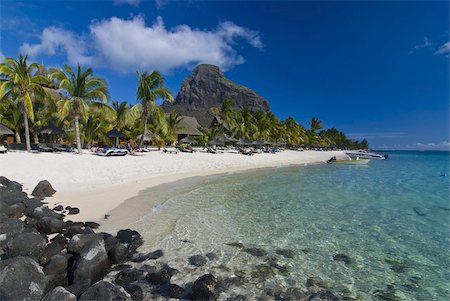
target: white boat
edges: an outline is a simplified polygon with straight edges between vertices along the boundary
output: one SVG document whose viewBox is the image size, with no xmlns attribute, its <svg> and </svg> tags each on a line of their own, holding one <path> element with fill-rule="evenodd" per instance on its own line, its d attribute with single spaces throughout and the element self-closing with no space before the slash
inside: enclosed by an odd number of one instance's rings
<svg viewBox="0 0 450 301">
<path fill-rule="evenodd" d="M 337 164 L 352 165 L 364 165 L 369 163 L 370 161 L 370 159 L 357 157 L 352 157 L 348 156 L 347 158 L 337 158 L 334 156 L 328 160 L 327 163 Z"/>
<path fill-rule="evenodd" d="M 126 149 L 112 148 L 98 148 L 95 152 L 95 154 L 102 156 L 124 156 L 128 154 L 129 153 Z"/>
<path fill-rule="evenodd" d="M 347 152 L 345 153 L 351 157 L 358 157 L 364 159 L 387 159 L 388 157 L 388 155 L 382 155 L 378 153 L 371 152 L 363 150 L 356 150 L 358 151 L 351 152 Z"/>
</svg>

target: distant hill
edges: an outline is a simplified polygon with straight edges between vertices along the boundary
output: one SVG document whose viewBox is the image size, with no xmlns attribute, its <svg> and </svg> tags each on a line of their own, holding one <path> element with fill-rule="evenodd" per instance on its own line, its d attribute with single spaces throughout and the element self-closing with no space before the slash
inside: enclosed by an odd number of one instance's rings
<svg viewBox="0 0 450 301">
<path fill-rule="evenodd" d="M 201 64 L 195 68 L 187 78 L 183 80 L 180 90 L 173 103 L 164 103 L 163 107 L 166 112 L 174 111 L 184 115 L 196 117 L 201 126 L 207 127 L 210 125 L 213 118 L 209 111 L 211 107 L 220 107 L 224 99 L 231 98 L 235 101 L 236 108 L 243 107 L 248 107 L 253 110 L 269 110 L 269 102 L 252 90 L 246 87 L 233 82 L 225 77 L 219 67 L 213 65 Z"/>
</svg>

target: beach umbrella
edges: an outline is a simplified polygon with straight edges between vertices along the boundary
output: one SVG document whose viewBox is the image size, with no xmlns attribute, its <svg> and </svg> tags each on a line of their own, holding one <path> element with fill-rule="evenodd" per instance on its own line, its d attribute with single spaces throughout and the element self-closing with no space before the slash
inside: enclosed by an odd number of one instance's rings
<svg viewBox="0 0 450 301">
<path fill-rule="evenodd" d="M 252 144 L 252 143 L 244 138 L 242 138 L 238 140 L 236 144 L 239 145 L 248 145 Z"/>
<path fill-rule="evenodd" d="M 214 139 L 210 141 L 209 140 L 209 145 L 224 145 L 225 143 L 225 141 L 221 139 Z"/>
<path fill-rule="evenodd" d="M 114 138 L 116 147 L 119 143 L 119 139 L 121 138 L 125 138 L 125 134 L 124 134 L 116 129 L 114 128 L 106 134 L 110 138 Z"/>
<path fill-rule="evenodd" d="M 180 140 L 180 142 L 184 143 L 188 143 L 189 144 L 197 141 L 192 137 L 188 135 L 188 136 L 185 137 Z"/>
<path fill-rule="evenodd" d="M 0 135 L 13 135 L 14 133 L 14 132 L 2 124 L 0 122 Z"/>
<path fill-rule="evenodd" d="M 47 125 L 38 129 L 38 134 L 49 135 L 60 135 L 65 134 L 64 130 L 60 127 L 55 126 L 51 124 Z"/>
</svg>

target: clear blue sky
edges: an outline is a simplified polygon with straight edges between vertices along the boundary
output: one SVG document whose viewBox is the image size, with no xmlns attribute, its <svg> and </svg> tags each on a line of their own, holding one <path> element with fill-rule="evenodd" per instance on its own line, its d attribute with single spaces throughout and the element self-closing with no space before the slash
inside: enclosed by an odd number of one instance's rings
<svg viewBox="0 0 450 301">
<path fill-rule="evenodd" d="M 374 148 L 449 149 L 449 1 L 315 1 L 173 1 L 113 0 L 91 1 L 1 1 L 0 5 L 1 42 L 0 55 L 16 57 L 20 51 L 29 53 L 31 58 L 50 66 L 79 63 L 93 67 L 95 73 L 107 79 L 113 99 L 135 102 L 136 70 L 161 70 L 174 94 L 178 92 L 181 82 L 197 63 L 215 63 L 225 69 L 226 76 L 253 89 L 268 100 L 274 113 L 281 119 L 292 116 L 305 125 L 312 116 L 320 117 L 326 127 L 335 127 L 358 139 L 366 137 Z"/>
</svg>

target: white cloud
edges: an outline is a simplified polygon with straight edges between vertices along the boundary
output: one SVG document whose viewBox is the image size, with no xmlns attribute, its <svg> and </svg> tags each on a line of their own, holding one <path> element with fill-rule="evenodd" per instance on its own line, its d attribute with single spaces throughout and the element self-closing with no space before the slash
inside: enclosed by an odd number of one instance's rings
<svg viewBox="0 0 450 301">
<path fill-rule="evenodd" d="M 127 4 L 133 6 L 137 7 L 138 5 L 139 7 L 140 1 L 141 0 L 113 0 L 114 4 L 117 5 Z"/>
<path fill-rule="evenodd" d="M 43 53 L 51 56 L 61 54 L 61 51 L 65 53 L 70 64 L 90 64 L 93 62 L 92 57 L 86 55 L 87 45 L 84 38 L 66 30 L 54 27 L 48 27 L 43 30 L 40 38 L 41 42 L 37 44 L 32 44 L 24 43 L 20 48 L 21 53 L 27 54 L 31 57 L 35 57 Z"/>
<path fill-rule="evenodd" d="M 423 43 L 416 45 L 411 49 L 409 53 L 411 54 L 415 53 L 416 50 L 420 49 L 429 48 L 433 48 L 434 43 L 432 43 L 430 42 L 428 37 L 425 36 L 423 40 Z"/>
<path fill-rule="evenodd" d="M 450 54 L 450 41 L 446 43 L 439 47 L 435 53 L 435 54 L 440 55 L 446 55 Z"/>
<path fill-rule="evenodd" d="M 419 150 L 423 151 L 427 150 L 431 150 L 450 151 L 450 142 L 446 140 L 444 140 L 444 141 L 432 143 L 422 143 L 422 142 L 407 144 L 398 144 L 390 145 L 384 144 L 374 148 L 378 149 L 384 149 L 393 150 L 391 149 L 400 150 Z"/>
<path fill-rule="evenodd" d="M 40 43 L 31 45 L 27 43 L 22 45 L 21 51 L 35 57 L 41 54 L 54 55 L 65 53 L 70 63 L 91 64 L 108 67 L 124 72 L 133 72 L 137 69 L 155 69 L 166 71 L 176 68 L 189 68 L 200 63 L 209 63 L 217 65 L 224 69 L 228 69 L 244 62 L 244 58 L 233 48 L 239 40 L 243 40 L 255 48 L 261 49 L 263 46 L 258 33 L 230 22 L 221 22 L 215 30 L 204 30 L 192 28 L 187 25 L 180 25 L 170 29 L 166 28 L 160 16 L 151 26 L 147 26 L 142 15 L 129 20 L 121 19 L 116 17 L 92 22 L 88 36 L 81 36 L 63 29 L 52 27 L 44 29 Z"/>
</svg>

